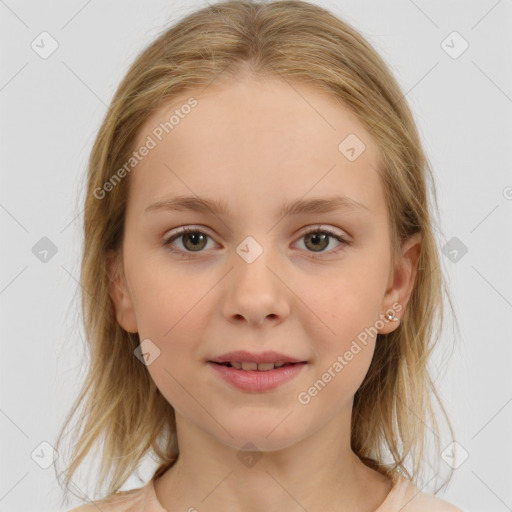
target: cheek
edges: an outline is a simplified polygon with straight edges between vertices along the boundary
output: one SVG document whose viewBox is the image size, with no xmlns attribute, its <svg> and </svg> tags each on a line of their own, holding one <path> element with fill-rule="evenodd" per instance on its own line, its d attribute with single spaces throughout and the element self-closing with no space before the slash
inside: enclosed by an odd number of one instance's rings
<svg viewBox="0 0 512 512">
<path fill-rule="evenodd" d="M 205 295 L 210 287 L 203 283 L 194 283 L 189 280 L 173 278 L 160 274 L 154 270 L 141 273 L 138 287 L 133 291 L 137 298 L 136 309 L 140 340 L 150 339 L 159 355 L 147 367 L 149 374 L 164 397 L 177 411 L 184 412 L 190 405 L 190 397 L 186 390 L 194 388 L 195 372 L 200 368 L 198 363 L 201 359 L 201 340 L 204 340 L 207 327 L 202 319 L 207 319 Z"/>
<path fill-rule="evenodd" d="M 376 269 L 372 269 L 366 266 L 364 270 L 352 268 L 342 268 L 339 273 L 327 276 L 320 281 L 316 278 L 308 278 L 306 283 L 303 283 L 297 293 L 298 297 L 307 297 L 300 309 L 308 312 L 304 319 L 308 318 L 309 327 L 314 328 L 318 335 L 326 340 L 326 343 L 331 343 L 342 348 L 346 342 L 355 337 L 366 328 L 373 326 L 378 318 L 381 310 L 385 287 L 384 272 Z"/>
<path fill-rule="evenodd" d="M 301 287 L 300 295 L 307 298 L 307 307 L 299 306 L 303 312 L 301 322 L 303 327 L 312 343 L 318 363 L 315 377 L 326 383 L 325 399 L 344 402 L 350 399 L 364 380 L 373 357 L 376 338 L 379 327 L 378 321 L 386 283 L 385 278 L 387 270 L 382 261 L 358 258 L 357 262 L 340 267 L 340 271 L 323 280 L 307 279 L 309 286 Z"/>
<path fill-rule="evenodd" d="M 196 352 L 200 349 L 200 342 L 207 337 L 213 309 L 219 303 L 216 293 L 220 278 L 218 274 L 188 270 L 156 259 L 152 261 L 147 257 L 133 273 L 133 281 L 132 292 L 139 330 L 139 335 L 148 338 L 154 338 L 161 350 L 169 352 L 169 359 L 174 358 L 186 352 L 193 356 L 199 357 Z"/>
<path fill-rule="evenodd" d="M 323 309 L 317 309 L 331 314 L 324 316 L 327 327 L 318 327 L 319 321 L 312 318 L 310 326 L 305 326 L 312 345 L 316 353 L 316 368 L 311 380 L 311 397 L 318 392 L 319 399 L 315 401 L 318 407 L 330 407 L 336 403 L 339 407 L 347 405 L 362 383 L 369 369 L 374 353 L 377 331 L 375 327 L 377 306 L 370 303 L 369 298 L 360 289 L 351 294 L 343 293 L 333 294 L 323 304 Z M 319 307 L 321 303 L 318 299 L 314 304 Z"/>
<path fill-rule="evenodd" d="M 191 323 L 190 319 L 196 319 L 200 316 L 197 311 L 201 307 L 201 302 L 210 287 L 204 280 L 192 280 L 184 275 L 179 268 L 173 268 L 159 261 L 151 261 L 151 258 L 146 258 L 143 262 L 135 261 L 132 270 L 131 290 L 133 303 L 137 318 L 140 336 L 154 337 L 164 341 L 172 338 L 175 332 L 184 324 Z"/>
</svg>

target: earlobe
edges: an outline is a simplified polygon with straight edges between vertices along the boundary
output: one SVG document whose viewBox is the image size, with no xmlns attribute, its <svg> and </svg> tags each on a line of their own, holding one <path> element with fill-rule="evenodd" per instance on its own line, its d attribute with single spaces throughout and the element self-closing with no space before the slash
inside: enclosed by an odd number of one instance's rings
<svg viewBox="0 0 512 512">
<path fill-rule="evenodd" d="M 120 260 L 120 255 L 114 251 L 110 251 L 107 256 L 107 271 L 110 280 L 109 287 L 109 294 L 114 306 L 117 321 L 122 328 L 128 332 L 133 333 L 137 333 L 138 331 L 134 308 L 126 281 L 122 262 Z"/>
<path fill-rule="evenodd" d="M 378 333 L 386 334 L 395 330 L 400 323 L 399 321 L 391 321 L 385 316 L 390 313 L 400 320 L 402 319 L 407 305 L 413 290 L 418 267 L 419 258 L 421 250 L 421 233 L 415 233 L 408 238 L 402 245 L 400 258 L 396 265 L 392 278 L 391 284 L 386 293 L 383 303 L 383 313 L 380 317 L 384 319 L 385 326 Z"/>
</svg>

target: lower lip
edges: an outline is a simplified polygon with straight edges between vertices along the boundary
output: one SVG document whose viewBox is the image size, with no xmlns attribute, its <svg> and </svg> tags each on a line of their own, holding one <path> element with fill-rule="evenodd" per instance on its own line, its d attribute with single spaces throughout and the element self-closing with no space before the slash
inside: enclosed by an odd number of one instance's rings
<svg viewBox="0 0 512 512">
<path fill-rule="evenodd" d="M 296 377 L 307 363 L 297 363 L 289 366 L 285 366 L 271 370 L 266 371 L 237 369 L 220 364 L 210 362 L 206 363 L 215 370 L 229 383 L 238 388 L 246 391 L 259 392 L 271 390 L 276 388 L 280 385 Z"/>
</svg>

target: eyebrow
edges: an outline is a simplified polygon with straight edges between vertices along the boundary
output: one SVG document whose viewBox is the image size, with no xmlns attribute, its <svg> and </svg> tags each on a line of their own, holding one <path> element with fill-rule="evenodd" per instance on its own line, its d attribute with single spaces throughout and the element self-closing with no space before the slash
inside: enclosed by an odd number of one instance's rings
<svg viewBox="0 0 512 512">
<path fill-rule="evenodd" d="M 278 213 L 278 217 L 292 216 L 303 214 L 318 214 L 331 212 L 337 210 L 344 210 L 348 212 L 361 212 L 369 214 L 370 212 L 369 208 L 353 199 L 346 196 L 334 196 L 332 197 L 308 199 L 308 200 L 301 199 L 290 202 L 285 202 Z M 144 213 L 160 210 L 175 211 L 194 211 L 202 213 L 208 213 L 216 215 L 228 215 L 229 213 L 226 203 L 224 201 L 195 196 L 179 196 L 174 198 L 164 199 L 152 204 L 145 209 Z"/>
</svg>

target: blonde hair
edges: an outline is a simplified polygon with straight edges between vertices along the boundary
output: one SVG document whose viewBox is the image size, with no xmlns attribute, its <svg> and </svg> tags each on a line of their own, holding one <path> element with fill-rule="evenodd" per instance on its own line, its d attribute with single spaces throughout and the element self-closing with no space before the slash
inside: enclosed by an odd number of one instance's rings
<svg viewBox="0 0 512 512">
<path fill-rule="evenodd" d="M 380 174 L 391 219 L 393 265 L 398 257 L 401 243 L 414 233 L 421 233 L 422 243 L 414 289 L 400 326 L 388 335 L 378 335 L 374 356 L 366 377 L 354 397 L 351 448 L 366 465 L 390 477 L 397 470 L 415 482 L 426 461 L 428 428 L 435 437 L 437 463 L 442 446 L 432 398 L 437 400 L 453 441 L 453 431 L 430 374 L 428 362 L 443 328 L 443 291 L 453 310 L 441 268 L 428 199 L 427 178 L 431 183 L 432 198 L 437 199 L 431 168 L 424 153 L 410 109 L 398 85 L 383 60 L 355 29 L 320 7 L 298 0 L 263 2 L 237 0 L 218 3 L 196 11 L 162 33 L 137 57 L 117 90 L 97 136 L 89 159 L 84 217 L 84 242 L 81 268 L 82 310 L 90 364 L 81 392 L 67 416 L 57 439 L 58 452 L 65 430 L 81 406 L 79 423 L 73 427 L 78 438 L 64 476 L 67 492 L 73 476 L 93 447 L 103 440 L 98 486 L 108 481 L 108 497 L 117 492 L 147 453 L 157 458 L 156 478 L 172 466 L 179 456 L 174 410 L 157 388 L 144 365 L 133 353 L 140 343 L 138 334 L 128 333 L 119 326 L 109 292 L 108 256 L 113 251 L 120 259 L 129 177 L 122 179 L 100 200 L 95 194 L 130 157 L 136 135 L 150 114 L 176 97 L 208 85 L 222 75 L 222 79 L 235 79 L 248 69 L 254 78 L 273 78 L 316 86 L 350 108 L 372 135 L 380 151 Z"/>
</svg>

